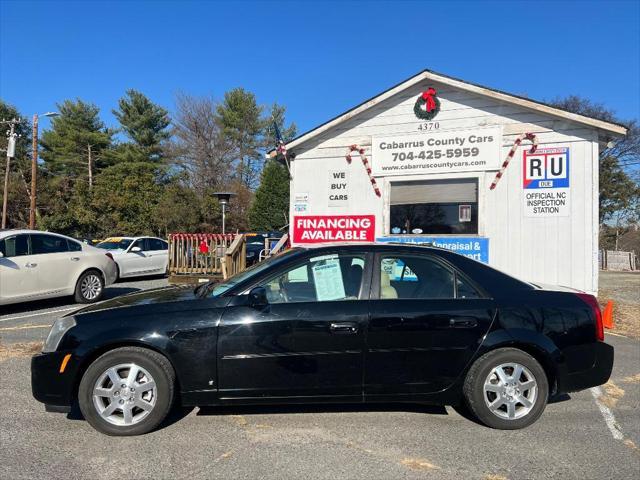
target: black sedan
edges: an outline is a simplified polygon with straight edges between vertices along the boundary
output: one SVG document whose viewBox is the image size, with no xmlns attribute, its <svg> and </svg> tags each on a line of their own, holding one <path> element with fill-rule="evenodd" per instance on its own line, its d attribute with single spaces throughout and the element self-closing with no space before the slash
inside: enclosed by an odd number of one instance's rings
<svg viewBox="0 0 640 480">
<path fill-rule="evenodd" d="M 530 425 L 542 414 L 550 395 L 584 389 L 607 382 L 613 366 L 613 348 L 605 343 L 599 306 L 592 295 L 566 289 L 552 290 L 519 281 L 486 265 L 448 251 L 435 248 L 394 245 L 342 245 L 309 249 L 294 249 L 254 266 L 223 283 L 204 284 L 195 290 L 174 287 L 131 294 L 94 305 L 55 321 L 42 352 L 32 358 L 32 394 L 51 411 L 69 411 L 76 401 L 89 424 L 105 434 L 132 435 L 145 433 L 159 426 L 177 400 L 185 406 L 319 402 L 409 402 L 449 405 L 465 404 L 480 421 L 493 428 L 516 429 Z"/>
</svg>

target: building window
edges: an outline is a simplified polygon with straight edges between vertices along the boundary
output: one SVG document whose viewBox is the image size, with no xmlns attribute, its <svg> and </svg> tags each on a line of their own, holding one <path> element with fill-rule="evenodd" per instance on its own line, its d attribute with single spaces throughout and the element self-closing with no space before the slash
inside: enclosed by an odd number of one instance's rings
<svg viewBox="0 0 640 480">
<path fill-rule="evenodd" d="M 478 183 L 476 178 L 471 179 L 457 179 L 395 182 L 391 182 L 390 193 L 390 234 L 439 234 L 466 235 L 478 233 Z"/>
</svg>

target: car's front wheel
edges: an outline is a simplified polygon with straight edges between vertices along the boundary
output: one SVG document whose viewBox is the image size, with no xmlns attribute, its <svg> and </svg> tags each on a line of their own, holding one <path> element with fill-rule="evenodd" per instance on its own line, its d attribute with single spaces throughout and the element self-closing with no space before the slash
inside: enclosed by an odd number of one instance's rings
<svg viewBox="0 0 640 480">
<path fill-rule="evenodd" d="M 538 419 L 546 407 L 549 389 L 546 373 L 537 360 L 522 350 L 511 348 L 503 348 L 489 352 L 478 359 L 472 366 L 467 375 L 464 385 L 464 397 L 473 414 L 483 423 L 490 427 L 500 429 L 517 429 L 529 426 Z"/>
<path fill-rule="evenodd" d="M 165 357 L 155 351 L 136 347 L 126 347 L 112 350 L 104 354 L 93 362 L 84 373 L 79 387 L 78 396 L 79 405 L 84 418 L 97 430 L 105 434 L 124 436 L 144 434 L 156 428 L 165 418 L 173 405 L 174 393 L 175 375 L 171 365 Z"/>
</svg>

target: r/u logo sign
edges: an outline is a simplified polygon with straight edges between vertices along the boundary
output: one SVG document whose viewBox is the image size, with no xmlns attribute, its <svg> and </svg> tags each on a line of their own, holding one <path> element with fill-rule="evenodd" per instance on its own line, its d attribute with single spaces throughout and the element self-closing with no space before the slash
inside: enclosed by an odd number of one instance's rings
<svg viewBox="0 0 640 480">
<path fill-rule="evenodd" d="M 550 148 L 546 149 L 540 149 L 533 153 L 529 153 L 527 149 L 523 154 L 523 188 L 528 189 L 551 188 L 562 188 L 569 187 L 569 148 Z"/>
</svg>

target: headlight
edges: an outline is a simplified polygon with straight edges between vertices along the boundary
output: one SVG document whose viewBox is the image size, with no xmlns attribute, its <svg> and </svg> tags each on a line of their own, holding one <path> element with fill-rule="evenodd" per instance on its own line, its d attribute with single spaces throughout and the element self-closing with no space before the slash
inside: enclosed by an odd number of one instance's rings
<svg viewBox="0 0 640 480">
<path fill-rule="evenodd" d="M 46 340 L 42 351 L 45 353 L 55 352 L 62 338 L 67 331 L 76 325 L 76 320 L 72 317 L 63 317 L 56 320 L 53 325 Z"/>
</svg>

